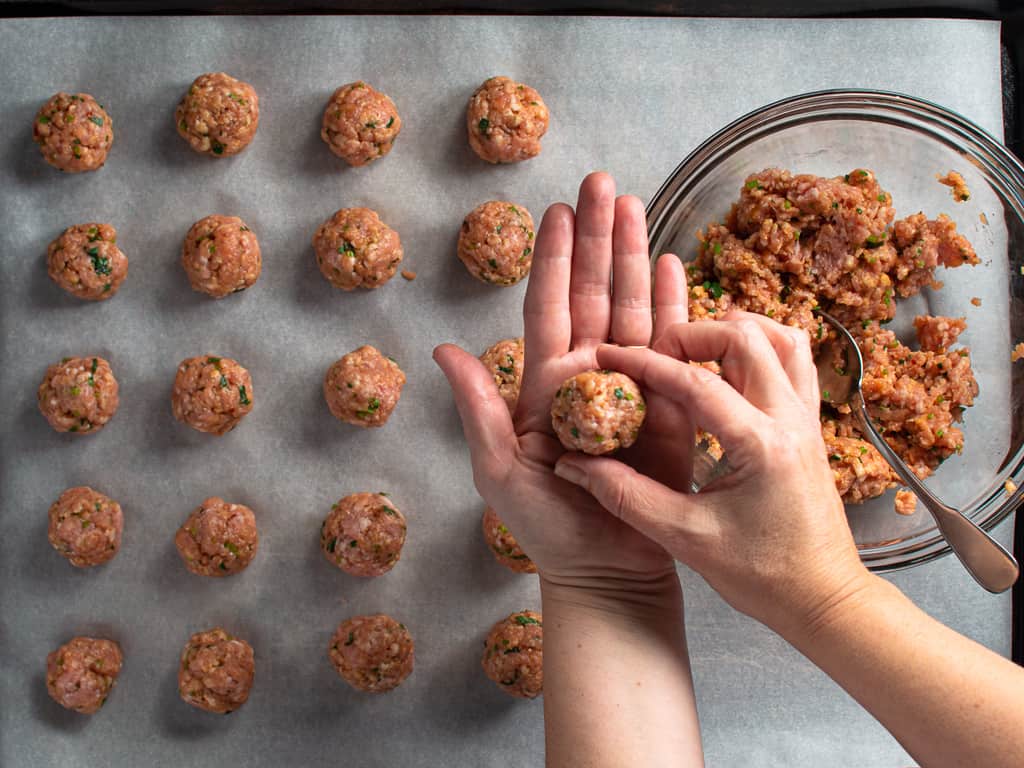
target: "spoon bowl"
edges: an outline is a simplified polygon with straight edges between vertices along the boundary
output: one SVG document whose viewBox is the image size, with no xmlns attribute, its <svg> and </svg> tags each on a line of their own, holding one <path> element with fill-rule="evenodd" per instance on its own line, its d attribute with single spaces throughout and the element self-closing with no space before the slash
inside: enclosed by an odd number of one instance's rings
<svg viewBox="0 0 1024 768">
<path fill-rule="evenodd" d="M 1019 566 L 1013 555 L 958 510 L 945 504 L 932 493 L 893 449 L 873 425 L 861 392 L 864 365 L 859 347 L 851 334 L 837 319 L 820 310 L 816 313 L 835 331 L 820 345 L 815 361 L 822 401 L 833 406 L 848 405 L 860 432 L 879 452 L 904 484 L 910 488 L 929 511 L 943 536 L 966 569 L 981 586 L 990 592 L 999 593 L 1009 589 L 1019 578 Z"/>
</svg>

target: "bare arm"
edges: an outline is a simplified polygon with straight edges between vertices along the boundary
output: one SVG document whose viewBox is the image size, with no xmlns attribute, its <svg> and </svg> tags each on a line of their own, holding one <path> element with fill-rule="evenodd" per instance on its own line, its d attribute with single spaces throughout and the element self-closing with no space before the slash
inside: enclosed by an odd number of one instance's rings
<svg viewBox="0 0 1024 768">
<path fill-rule="evenodd" d="M 597 360 L 642 382 L 646 392 L 669 398 L 720 438 L 735 471 L 697 494 L 680 494 L 613 459 L 564 455 L 555 472 L 589 490 L 603 505 L 699 572 L 731 605 L 777 631 L 840 684 L 893 734 L 924 768 L 963 766 L 1010 768 L 1024 765 L 1024 670 L 931 619 L 890 584 L 868 573 L 860 562 L 827 459 L 818 417 L 819 393 L 806 333 L 746 313 L 733 313 L 719 321 L 676 325 L 649 350 L 602 347 Z M 721 378 L 682 361 L 721 360 Z"/>
<path fill-rule="evenodd" d="M 641 592 L 632 584 L 629 599 L 541 582 L 546 633 L 545 652 L 545 723 L 547 764 L 554 767 L 588 768 L 592 766 L 704 766 L 684 629 L 682 595 L 674 574 Z"/>
<path fill-rule="evenodd" d="M 1024 765 L 1024 669 L 934 620 L 910 602 L 897 588 L 877 577 L 865 574 L 863 584 L 817 620 L 784 631 L 782 635 L 875 716 L 924 768 L 974 765 L 989 768 L 1010 768 Z"/>
</svg>

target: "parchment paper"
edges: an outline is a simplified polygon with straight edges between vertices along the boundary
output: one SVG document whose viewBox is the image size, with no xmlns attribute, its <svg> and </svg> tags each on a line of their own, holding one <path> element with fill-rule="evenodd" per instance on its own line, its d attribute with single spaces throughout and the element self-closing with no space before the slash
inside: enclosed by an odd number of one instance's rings
<svg viewBox="0 0 1024 768">
<path fill-rule="evenodd" d="M 0 763 L 4 766 L 356 765 L 361 766 L 535 766 L 543 763 L 542 704 L 505 697 L 479 670 L 480 641 L 492 622 L 513 610 L 539 606 L 535 578 L 513 576 L 492 561 L 479 533 L 480 510 L 451 398 L 429 355 L 433 345 L 450 339 L 477 353 L 499 338 L 519 334 L 523 286 L 499 290 L 473 282 L 453 255 L 462 216 L 484 199 L 515 199 L 539 216 L 550 202 L 574 199 L 579 178 L 596 167 L 612 171 L 623 190 L 648 199 L 688 150 L 727 121 L 775 98 L 822 87 L 885 87 L 940 101 L 1000 136 L 999 26 L 987 22 L 643 20 L 639 19 L 300 17 L 34 20 L 0 22 L 2 143 L 0 147 L 3 439 L 0 584 Z M 834 685 L 771 633 L 732 611 L 696 577 L 684 571 L 692 656 L 710 766 L 905 766 L 910 760 L 893 740 Z M 396 280 L 374 293 L 341 294 L 320 278 L 309 243 L 312 232 L 335 208 L 373 206 L 401 235 L 415 283 Z M 491 168 L 469 152 L 462 127 L 465 102 L 478 82 L 500 72 L 531 83 L 542 93 L 554 116 L 540 158 L 516 166 Z M 383 578 L 361 581 L 330 567 L 317 550 L 317 527 L 334 500 L 358 490 L 388 490 L 409 519 L 409 539 L 400 564 Z M 216 161 L 195 155 L 174 132 L 173 107 L 196 74 L 224 70 L 253 84 L 261 95 L 261 126 L 253 145 L 238 158 Z M 346 616 L 380 610 L 409 624 L 417 645 L 417 670 L 401 688 L 380 697 L 353 692 L 331 671 L 324 652 L 335 625 Z M 179 652 L 190 633 L 219 624 L 247 639 L 257 651 L 256 684 L 248 705 L 227 719 L 194 710 L 178 699 L 175 677 Z M 181 238 L 192 222 L 210 213 L 240 215 L 261 239 L 265 269 L 255 288 L 217 303 L 191 291 L 178 263 Z M 254 376 L 255 409 L 236 431 L 218 440 L 175 423 L 167 401 L 177 362 L 204 352 L 237 358 Z M 35 390 L 47 365 L 67 355 L 96 353 L 109 358 L 121 384 L 121 409 L 100 434 L 79 439 L 53 433 L 35 409 Z M 204 580 L 186 573 L 173 548 L 173 531 L 204 497 L 215 494 L 253 506 L 261 532 L 261 551 L 248 571 L 227 580 Z M 98 173 L 65 177 L 44 164 L 31 141 L 30 124 L 39 105 L 58 90 L 91 92 L 114 116 L 116 137 L 108 165 Z M 322 107 L 335 86 L 362 77 L 394 98 L 406 125 L 391 155 L 366 169 L 346 169 L 317 137 Z M 394 417 L 379 431 L 355 430 L 330 419 L 319 388 L 330 362 L 366 341 L 398 359 L 410 379 Z M 99 306 L 64 296 L 45 276 L 45 245 L 65 227 L 88 219 L 112 222 L 132 266 L 119 295 Z M 111 564 L 85 572 L 74 571 L 46 542 L 46 510 L 64 488 L 88 483 L 122 502 L 126 518 L 123 550 Z M 1009 599 L 985 595 L 950 558 L 892 578 L 928 611 L 1003 654 L 1009 650 Z M 64 711 L 48 699 L 43 680 L 46 653 L 76 633 L 117 638 L 127 655 L 120 681 L 101 713 L 90 718 Z"/>
</svg>

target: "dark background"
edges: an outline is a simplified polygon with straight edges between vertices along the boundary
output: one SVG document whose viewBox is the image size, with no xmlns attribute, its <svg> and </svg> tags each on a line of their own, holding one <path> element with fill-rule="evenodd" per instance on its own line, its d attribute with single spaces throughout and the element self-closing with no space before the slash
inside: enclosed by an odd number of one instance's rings
<svg viewBox="0 0 1024 768">
<path fill-rule="evenodd" d="M 1024 0 L 834 0 L 669 0 L 561 0 L 557 2 L 518 1 L 512 11 L 504 0 L 358 0 L 346 2 L 323 0 L 221 0 L 215 3 L 198 0 L 0 0 L 0 17 L 134 14 L 138 15 L 201 14 L 428 13 L 486 13 L 679 16 L 799 17 L 860 16 L 979 18 L 1002 20 L 1004 123 L 1006 144 L 1017 157 L 1024 160 L 1024 108 L 1022 104 L 1020 76 L 1024 66 Z M 1024 586 L 1020 580 L 1013 590 L 1012 658 L 1024 666 Z M 1019 560 L 1024 558 L 1024 515 L 1018 515 L 1015 523 L 1014 550 Z M 966 51 L 955 55 L 971 55 Z"/>
</svg>

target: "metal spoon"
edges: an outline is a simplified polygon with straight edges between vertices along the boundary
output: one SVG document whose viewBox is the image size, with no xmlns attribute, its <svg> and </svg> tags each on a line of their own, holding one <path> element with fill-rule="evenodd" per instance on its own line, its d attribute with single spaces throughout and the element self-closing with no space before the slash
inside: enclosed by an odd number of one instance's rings
<svg viewBox="0 0 1024 768">
<path fill-rule="evenodd" d="M 855 422 L 862 433 L 882 455 L 904 484 L 910 488 L 928 509 L 940 531 L 965 568 L 980 585 L 992 593 L 1000 593 L 1010 588 L 1018 579 L 1019 567 L 1014 557 L 983 530 L 956 509 L 946 505 L 931 493 L 883 438 L 871 422 L 861 391 L 863 362 L 858 345 L 850 333 L 838 320 L 819 310 L 817 314 L 836 330 L 835 336 L 821 345 L 815 361 L 823 401 L 833 405 L 850 404 Z"/>
</svg>

